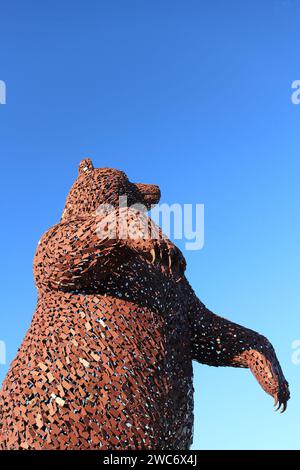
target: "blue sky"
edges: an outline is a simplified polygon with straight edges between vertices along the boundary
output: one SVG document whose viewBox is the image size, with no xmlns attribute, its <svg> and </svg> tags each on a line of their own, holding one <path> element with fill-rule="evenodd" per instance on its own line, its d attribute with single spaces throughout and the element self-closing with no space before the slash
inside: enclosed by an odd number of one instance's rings
<svg viewBox="0 0 300 470">
<path fill-rule="evenodd" d="M 291 388 L 292 398 L 284 416 L 273 412 L 272 399 L 263 393 L 249 371 L 195 365 L 195 449 L 299 449 L 300 387 L 300 366 L 292 363 L 292 342 L 300 337 L 299 259 L 300 231 L 299 211 L 300 131 L 300 107 L 291 103 L 291 82 L 300 78 L 298 46 L 300 39 L 299 21 L 300 3 L 292 0 L 209 0 L 142 0 L 22 2 L 12 0 L 1 4 L 0 53 L 0 78 L 7 84 L 7 105 L 0 105 L 0 135 L 2 228 L 0 238 L 2 250 L 0 339 L 6 342 L 8 363 L 12 360 L 30 322 L 36 299 L 32 273 L 32 257 L 41 234 L 59 219 L 67 193 L 77 173 L 78 162 L 85 156 L 92 156 L 95 166 L 116 167 L 124 170 L 133 181 L 156 183 L 161 186 L 163 203 L 205 203 L 205 245 L 202 251 L 185 253 L 188 264 L 188 277 L 200 298 L 215 312 L 266 334 L 275 346 Z M 8 365 L 0 365 L 0 381 L 7 371 Z"/>
</svg>

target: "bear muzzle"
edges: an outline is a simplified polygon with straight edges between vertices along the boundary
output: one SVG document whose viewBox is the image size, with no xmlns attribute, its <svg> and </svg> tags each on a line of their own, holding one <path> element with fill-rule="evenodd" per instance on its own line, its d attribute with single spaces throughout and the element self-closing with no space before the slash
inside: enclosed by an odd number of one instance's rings
<svg viewBox="0 0 300 470">
<path fill-rule="evenodd" d="M 152 207 L 151 206 L 155 205 L 159 202 L 161 195 L 160 189 L 158 185 L 145 184 L 135 183 L 135 185 L 138 191 L 141 196 L 141 202 L 146 206 L 148 210 Z"/>
</svg>

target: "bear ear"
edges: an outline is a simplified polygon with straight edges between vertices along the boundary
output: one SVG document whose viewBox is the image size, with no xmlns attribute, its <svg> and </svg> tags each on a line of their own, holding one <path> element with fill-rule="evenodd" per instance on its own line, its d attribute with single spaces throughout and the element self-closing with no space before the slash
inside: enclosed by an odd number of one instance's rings
<svg viewBox="0 0 300 470">
<path fill-rule="evenodd" d="M 83 160 L 82 160 L 79 165 L 79 174 L 84 174 L 91 172 L 94 168 L 92 161 L 90 158 L 88 158 Z"/>
</svg>

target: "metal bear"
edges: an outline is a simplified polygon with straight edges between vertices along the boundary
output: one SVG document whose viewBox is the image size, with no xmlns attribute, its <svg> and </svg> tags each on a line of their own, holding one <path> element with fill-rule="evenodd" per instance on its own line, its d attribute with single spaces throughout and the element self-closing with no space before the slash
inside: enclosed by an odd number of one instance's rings
<svg viewBox="0 0 300 470">
<path fill-rule="evenodd" d="M 80 163 L 78 176 L 67 198 L 65 209 L 59 223 L 46 232 L 40 241 L 34 259 L 34 274 L 39 297 L 32 322 L 4 381 L 0 396 L 0 449 L 188 449 L 192 442 L 193 418 L 193 383 L 192 360 L 208 365 L 249 368 L 263 388 L 284 411 L 289 397 L 288 386 L 272 346 L 264 336 L 215 315 L 198 299 L 185 277 L 185 259 L 180 251 L 143 212 L 118 207 L 119 196 L 126 196 L 129 206 L 140 203 L 148 209 L 159 201 L 160 191 L 157 186 L 131 183 L 123 172 L 106 168 L 95 169 L 89 158 Z M 120 224 L 112 237 L 112 222 L 115 215 L 126 219 L 134 236 L 120 236 Z M 141 220 L 157 235 L 153 238 L 145 237 L 139 224 Z M 107 213 L 98 208 L 104 205 L 112 206 L 115 211 Z"/>
</svg>

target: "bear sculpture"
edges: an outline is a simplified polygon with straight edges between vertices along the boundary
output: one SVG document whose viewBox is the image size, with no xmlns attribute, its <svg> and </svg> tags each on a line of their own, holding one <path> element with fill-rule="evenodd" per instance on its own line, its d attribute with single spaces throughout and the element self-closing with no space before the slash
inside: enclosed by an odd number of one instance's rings
<svg viewBox="0 0 300 470">
<path fill-rule="evenodd" d="M 266 338 L 255 332 L 215 315 L 196 297 L 185 276 L 185 260 L 179 249 L 165 237 L 146 213 L 129 207 L 141 203 L 148 209 L 159 201 L 160 191 L 157 186 L 131 183 L 123 172 L 106 168 L 95 169 L 89 158 L 79 164 L 79 174 L 68 196 L 61 220 L 41 238 L 34 259 L 34 272 L 38 295 L 37 307 L 30 326 L 4 381 L 0 395 L 0 449 L 188 449 L 192 442 L 193 406 L 192 359 L 212 366 L 227 366 L 249 368 L 263 388 L 284 411 L 289 397 L 288 386 L 272 346 Z M 121 223 L 113 224 L 113 220 L 126 220 L 131 230 L 130 236 L 121 236 Z M 146 225 L 157 236 L 148 238 L 143 230 Z M 129 208 L 119 206 L 121 196 L 126 197 Z M 108 205 L 113 211 L 103 210 Z"/>
</svg>

